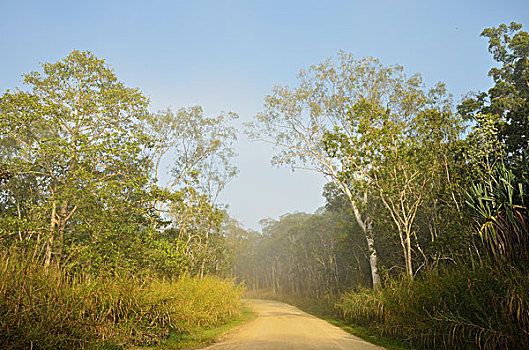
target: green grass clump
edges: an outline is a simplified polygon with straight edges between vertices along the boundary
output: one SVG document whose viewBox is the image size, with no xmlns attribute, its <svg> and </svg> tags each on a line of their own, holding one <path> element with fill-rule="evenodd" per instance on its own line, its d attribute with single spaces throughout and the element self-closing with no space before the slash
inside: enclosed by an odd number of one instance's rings
<svg viewBox="0 0 529 350">
<path fill-rule="evenodd" d="M 345 294 L 337 305 L 338 310 L 347 322 L 364 326 L 381 334 L 400 338 L 419 348 L 429 348 L 452 349 L 456 348 L 509 349 L 529 349 L 529 275 L 516 269 L 506 272 L 483 266 L 474 268 L 460 266 L 428 272 L 415 280 L 404 277 L 395 281 L 376 291 L 368 290 Z"/>
<path fill-rule="evenodd" d="M 199 329 L 222 325 L 239 314 L 242 289 L 231 282 L 213 277 L 198 279 L 185 276 L 171 281 L 145 280 L 128 276 L 116 278 L 83 276 L 71 276 L 64 269 L 50 268 L 47 272 L 41 265 L 15 255 L 1 255 L 0 260 L 0 348 L 44 348 L 63 349 L 89 347 L 160 344 L 170 334 L 184 334 L 194 332 Z"/>
</svg>

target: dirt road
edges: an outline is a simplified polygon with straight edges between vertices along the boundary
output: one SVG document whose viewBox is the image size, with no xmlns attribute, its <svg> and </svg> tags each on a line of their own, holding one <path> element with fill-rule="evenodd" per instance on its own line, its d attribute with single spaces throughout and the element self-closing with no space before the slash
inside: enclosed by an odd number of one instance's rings
<svg viewBox="0 0 529 350">
<path fill-rule="evenodd" d="M 251 349 L 331 349 L 364 350 L 384 349 L 366 342 L 318 318 L 301 311 L 294 307 L 280 302 L 265 300 L 248 300 L 247 302 L 258 314 L 258 318 L 247 324 L 231 334 L 225 340 L 206 348 L 210 350 L 244 349 Z"/>
</svg>

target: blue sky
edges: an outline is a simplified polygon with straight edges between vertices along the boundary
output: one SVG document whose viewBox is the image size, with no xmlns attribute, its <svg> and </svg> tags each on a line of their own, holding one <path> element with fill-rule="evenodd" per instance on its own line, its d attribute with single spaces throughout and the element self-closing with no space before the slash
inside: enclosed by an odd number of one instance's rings
<svg viewBox="0 0 529 350">
<path fill-rule="evenodd" d="M 21 74 L 39 69 L 39 63 L 55 61 L 65 57 L 71 50 L 91 50 L 96 56 L 106 59 L 116 72 L 119 79 L 129 86 L 138 87 L 151 99 L 151 110 L 201 105 L 210 116 L 224 110 L 239 113 L 241 121 L 249 121 L 262 107 L 265 95 L 276 85 L 295 85 L 297 72 L 336 54 L 340 50 L 352 53 L 357 57 L 370 56 L 380 58 L 385 65 L 402 64 L 409 74 L 420 72 L 428 86 L 443 80 L 456 98 L 471 90 L 486 90 L 492 85 L 487 73 L 494 63 L 487 51 L 487 41 L 479 36 L 484 28 L 514 21 L 521 23 L 529 31 L 529 1 L 517 0 L 495 1 L 405 1 L 219 1 L 50 1 L 0 0 L 0 93 L 21 84 Z M 270 166 L 271 150 L 268 146 L 249 142 L 241 135 L 237 146 L 240 173 L 221 196 L 221 200 L 229 206 L 230 213 L 248 227 L 257 229 L 259 219 L 267 217 L 275 218 L 286 212 L 301 211 L 312 212 L 325 203 L 320 193 L 325 180 L 315 174 Z"/>
</svg>

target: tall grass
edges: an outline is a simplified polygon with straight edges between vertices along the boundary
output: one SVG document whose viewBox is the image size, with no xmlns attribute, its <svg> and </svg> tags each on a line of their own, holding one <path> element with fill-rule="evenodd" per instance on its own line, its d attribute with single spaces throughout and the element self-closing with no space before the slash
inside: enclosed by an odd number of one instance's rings
<svg viewBox="0 0 529 350">
<path fill-rule="evenodd" d="M 513 269 L 508 275 L 489 267 L 470 268 L 465 266 L 457 266 L 427 273 L 415 280 L 404 277 L 376 291 L 368 290 L 358 293 L 345 294 L 336 307 L 346 321 L 365 326 L 382 334 L 401 338 L 420 348 L 461 349 L 524 349 L 529 348 L 529 273 Z"/>
<path fill-rule="evenodd" d="M 63 269 L 53 268 L 47 271 L 40 265 L 13 254 L 0 255 L 0 348 L 42 348 L 65 349 L 98 346 L 105 344 L 123 345 L 128 344 L 155 344 L 160 342 L 170 333 L 187 333 L 197 329 L 217 326 L 227 321 L 239 313 L 242 287 L 234 286 L 232 282 L 213 277 L 207 277 L 201 280 L 185 276 L 171 281 L 152 280 L 146 281 L 132 277 L 108 278 L 85 276 L 71 276 Z"/>
</svg>

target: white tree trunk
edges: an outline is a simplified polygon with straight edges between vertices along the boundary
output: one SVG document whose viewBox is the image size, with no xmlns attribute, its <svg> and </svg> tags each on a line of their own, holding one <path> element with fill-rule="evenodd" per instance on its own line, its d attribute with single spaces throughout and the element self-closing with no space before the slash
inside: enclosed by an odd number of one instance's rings
<svg viewBox="0 0 529 350">
<path fill-rule="evenodd" d="M 372 281 L 373 289 L 379 288 L 380 283 L 380 278 L 378 273 L 377 264 L 377 257 L 374 239 L 370 221 L 368 218 L 363 219 L 360 212 L 355 204 L 352 194 L 346 186 L 343 186 L 345 192 L 349 199 L 357 222 L 360 227 L 364 233 L 367 242 L 369 257 L 369 261 Z"/>
<path fill-rule="evenodd" d="M 372 280 L 373 286 L 374 289 L 378 288 L 380 284 L 380 279 L 377 268 L 377 258 L 376 251 L 374 245 L 374 239 L 369 237 L 366 234 L 367 245 L 368 243 L 369 255 L 369 260 Z"/>
</svg>

